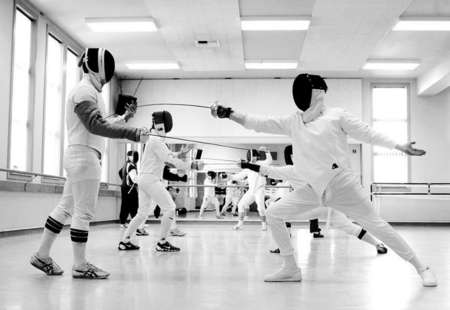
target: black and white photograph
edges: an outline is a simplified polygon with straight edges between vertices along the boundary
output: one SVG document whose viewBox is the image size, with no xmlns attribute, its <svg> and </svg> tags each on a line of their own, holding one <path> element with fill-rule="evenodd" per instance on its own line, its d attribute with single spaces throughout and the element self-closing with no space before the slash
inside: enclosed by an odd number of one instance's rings
<svg viewBox="0 0 450 310">
<path fill-rule="evenodd" d="M 0 237 L 0 310 L 205 310 L 209 309 L 232 310 L 409 310 L 450 309 L 450 0 L 0 0 Z"/>
</svg>

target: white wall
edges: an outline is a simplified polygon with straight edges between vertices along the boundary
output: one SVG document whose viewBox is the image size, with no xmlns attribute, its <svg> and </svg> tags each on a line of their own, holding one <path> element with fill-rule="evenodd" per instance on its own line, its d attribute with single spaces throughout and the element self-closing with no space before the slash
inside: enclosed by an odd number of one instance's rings
<svg viewBox="0 0 450 310">
<path fill-rule="evenodd" d="M 192 104 L 209 106 L 217 100 L 224 105 L 230 106 L 243 112 L 265 115 L 273 115 L 280 116 L 293 113 L 296 109 L 291 96 L 292 79 L 212 79 L 210 80 L 144 80 L 137 92 L 138 104 L 163 103 L 173 103 Z M 207 109 L 184 107 L 157 106 L 148 108 L 142 108 L 130 124 L 151 127 L 151 113 L 157 110 L 166 109 L 170 111 L 174 118 L 174 128 L 171 134 L 175 136 L 190 137 L 214 138 L 214 141 L 225 141 L 233 143 L 287 143 L 287 139 L 265 134 L 249 131 L 234 123 L 223 120 L 213 119 Z M 356 115 L 361 116 L 362 83 L 359 79 L 331 79 L 327 80 L 330 89 L 327 99 L 331 105 L 337 105 L 345 108 Z M 122 86 L 125 93 L 133 94 L 138 81 L 132 80 L 123 80 Z"/>
<path fill-rule="evenodd" d="M 20 192 L 8 192 L 0 191 L 0 231 L 7 231 L 23 229 L 38 228 L 43 227 L 45 221 L 49 213 L 57 204 L 62 194 L 54 193 L 42 193 Z M 108 221 L 117 219 L 120 206 L 120 198 L 109 196 L 100 196 L 97 207 L 94 221 Z M 66 223 L 70 223 L 70 220 Z"/>
<path fill-rule="evenodd" d="M 380 215 L 389 222 L 399 222 L 444 223 L 450 223 L 450 197 L 438 196 L 378 196 L 374 201 L 375 206 L 379 207 Z"/>
<path fill-rule="evenodd" d="M 450 183 L 450 89 L 447 89 L 437 95 L 429 97 L 421 97 L 413 96 L 410 108 L 410 118 L 411 122 L 410 131 L 411 139 L 417 141 L 418 146 L 423 148 L 428 152 L 423 158 L 411 158 L 411 181 L 416 182 L 441 182 Z"/>
</svg>

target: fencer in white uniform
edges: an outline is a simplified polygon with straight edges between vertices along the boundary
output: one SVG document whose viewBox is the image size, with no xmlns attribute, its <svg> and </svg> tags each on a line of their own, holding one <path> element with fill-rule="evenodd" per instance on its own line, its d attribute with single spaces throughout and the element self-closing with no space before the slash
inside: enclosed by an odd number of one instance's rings
<svg viewBox="0 0 450 310">
<path fill-rule="evenodd" d="M 343 213 L 332 208 L 320 206 L 304 213 L 293 219 L 296 220 L 313 219 L 328 219 L 331 227 L 335 229 L 343 231 L 350 235 L 354 236 L 363 241 L 374 246 L 378 254 L 387 254 L 387 248 L 378 240 L 360 226 L 354 223 Z M 282 167 L 272 167 L 268 176 L 277 179 L 288 180 L 295 174 L 293 166 L 284 166 Z M 287 194 L 286 191 L 287 188 L 280 188 L 269 201 L 268 207 L 278 199 L 280 199 Z M 283 181 L 280 186 L 289 186 L 289 181 Z M 271 251 L 275 253 L 279 251 Z"/>
<path fill-rule="evenodd" d="M 72 242 L 74 262 L 71 275 L 75 278 L 90 279 L 106 279 L 110 274 L 88 262 L 86 256 L 86 247 L 89 231 L 89 225 L 94 216 L 98 197 L 101 173 L 101 159 L 105 151 L 105 137 L 112 138 L 123 138 L 138 142 L 145 142 L 148 138 L 145 134 L 146 130 L 126 126 L 116 123 L 131 116 L 129 109 L 125 115 L 108 119 L 104 117 L 104 104 L 101 93 L 103 86 L 110 81 L 113 76 L 115 67 L 114 59 L 110 52 L 101 48 L 87 48 L 81 57 L 79 65 L 85 74 L 82 79 L 69 94 L 66 104 L 66 125 L 68 137 L 68 145 L 64 153 L 64 166 L 67 176 L 62 196 L 57 206 L 50 214 L 46 221 L 41 243 L 37 253 L 32 256 L 30 261 L 32 265 L 49 275 L 61 275 L 64 271 L 50 258 L 50 251 L 54 241 L 61 231 L 67 219 L 72 216 L 70 235 Z"/>
<path fill-rule="evenodd" d="M 254 201 L 256 203 L 258 212 L 261 220 L 261 230 L 267 230 L 266 221 L 266 214 L 264 198 L 265 194 L 266 177 L 255 172 L 249 169 L 243 169 L 242 171 L 232 176 L 232 179 L 237 180 L 242 180 L 247 177 L 248 187 L 248 191 L 243 195 L 238 204 L 238 213 L 239 219 L 237 224 L 232 228 L 235 230 L 241 229 L 244 223 L 245 212 Z M 269 150 L 263 148 L 258 151 L 251 149 L 251 156 L 249 156 L 255 164 L 266 165 L 271 165 L 272 161 L 272 157 Z"/>
<path fill-rule="evenodd" d="M 220 219 L 222 218 L 220 212 L 220 204 L 215 194 L 215 188 L 217 184 L 216 180 L 217 174 L 213 171 L 208 171 L 207 176 L 204 181 L 204 193 L 201 206 L 200 209 L 199 216 L 200 220 L 203 216 L 206 207 L 210 204 L 214 206 L 216 213 L 216 218 Z"/>
<path fill-rule="evenodd" d="M 166 162 L 175 165 L 177 168 L 185 170 L 201 168 L 202 162 L 200 161 L 186 162 L 177 158 L 175 153 L 171 152 L 165 143 L 165 135 L 172 129 L 173 123 L 171 115 L 168 111 L 161 111 L 152 113 L 153 122 L 151 134 L 158 136 L 151 136 L 148 141 L 144 150 L 141 163 L 141 172 L 138 179 L 139 189 L 139 206 L 137 214 L 131 221 L 118 246 L 119 250 L 137 250 L 139 247 L 135 238 L 136 230 L 146 220 L 157 204 L 161 209 L 162 214 L 160 233 L 160 237 L 156 245 L 155 250 L 162 252 L 177 252 L 181 250 L 167 241 L 171 225 L 174 219 L 176 206 L 163 181 L 163 172 Z"/>
<path fill-rule="evenodd" d="M 238 182 L 239 181 L 231 179 L 227 181 L 227 187 L 226 192 L 225 201 L 221 214 L 224 215 L 230 203 L 232 204 L 232 209 L 231 213 L 234 215 L 238 206 L 238 204 L 242 195 L 242 192 Z"/>
<path fill-rule="evenodd" d="M 294 80 L 292 91 L 295 103 L 300 110 L 286 117 L 258 117 L 237 112 L 227 107 L 213 105 L 211 109 L 212 115 L 221 118 L 229 118 L 247 128 L 255 131 L 289 136 L 292 140 L 295 177 L 300 181 L 292 183 L 294 190 L 272 205 L 267 212 L 268 222 L 271 228 L 273 237 L 280 249 L 284 262 L 281 269 L 265 278 L 267 282 L 301 281 L 301 271 L 297 264 L 291 242 L 284 222 L 320 205 L 331 206 L 352 218 L 403 258 L 414 266 L 421 277 L 423 286 L 437 286 L 437 281 L 430 268 L 423 264 L 402 237 L 385 221 L 379 216 L 371 205 L 368 193 L 363 189 L 356 175 L 351 171 L 347 140 L 348 136 L 360 141 L 392 149 L 394 148 L 409 155 L 416 156 L 424 155 L 425 151 L 413 148 L 413 143 L 399 144 L 390 138 L 376 131 L 354 116 L 342 109 L 326 107 L 324 103 L 327 86 L 323 78 L 317 75 L 301 74 Z M 260 166 L 261 175 L 268 175 L 273 168 L 269 166 Z"/>
</svg>

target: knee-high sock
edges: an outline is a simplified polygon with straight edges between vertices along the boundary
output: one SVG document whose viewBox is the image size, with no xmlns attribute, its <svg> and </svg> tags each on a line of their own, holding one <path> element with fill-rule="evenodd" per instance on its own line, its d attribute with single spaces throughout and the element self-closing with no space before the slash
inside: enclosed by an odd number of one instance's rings
<svg viewBox="0 0 450 310">
<path fill-rule="evenodd" d="M 220 216 L 221 215 L 220 208 L 220 204 L 218 201 L 215 205 L 216 213 L 217 216 Z"/>
<path fill-rule="evenodd" d="M 238 215 L 238 225 L 243 225 L 244 222 L 245 212 L 239 212 Z"/>
<path fill-rule="evenodd" d="M 132 219 L 124 233 L 124 234 L 121 241 L 126 242 L 134 239 L 136 232 L 136 230 L 144 224 L 147 218 L 148 217 L 144 214 L 138 212 L 138 214 Z"/>
<path fill-rule="evenodd" d="M 289 255 L 283 256 L 283 268 L 286 269 L 294 269 L 298 268 L 298 266 L 296 262 L 295 256 L 292 254 L 293 255 Z"/>
<path fill-rule="evenodd" d="M 41 241 L 40 246 L 37 252 L 39 256 L 39 257 L 46 258 L 50 256 L 50 250 L 52 246 L 58 235 L 59 234 L 54 233 L 47 229 L 44 229 L 44 232 L 43 232 Z"/>
<path fill-rule="evenodd" d="M 290 235 L 284 221 L 280 218 L 274 217 L 268 211 L 267 215 L 267 222 L 271 229 L 272 235 L 273 238 L 280 249 L 280 254 L 283 256 L 289 256 L 294 254 L 294 250 L 291 243 L 290 239 Z"/>
<path fill-rule="evenodd" d="M 424 265 L 422 263 L 415 254 L 414 257 L 409 260 L 409 261 L 415 268 L 419 273 L 425 270 L 427 267 Z"/>
<path fill-rule="evenodd" d="M 41 241 L 40 246 L 38 250 L 38 255 L 43 258 L 49 257 L 51 248 L 58 235 L 62 229 L 63 228 L 63 224 L 57 221 L 50 216 L 49 216 L 45 224 L 44 232 L 43 232 Z"/>
<path fill-rule="evenodd" d="M 74 265 L 75 266 L 79 266 L 87 262 L 86 257 L 86 243 L 84 242 L 72 242 L 73 249 Z"/>
<path fill-rule="evenodd" d="M 171 225 L 173 221 L 175 213 L 174 210 L 170 210 L 172 211 L 164 211 L 163 216 L 161 220 L 161 224 L 160 239 L 162 240 L 166 239 L 170 230 Z"/>
<path fill-rule="evenodd" d="M 177 225 L 176 218 L 174 217 L 171 223 L 170 229 L 173 230 L 171 229 L 176 229 L 177 227 Z"/>
<path fill-rule="evenodd" d="M 361 230 L 357 237 L 358 237 L 358 239 L 362 240 L 374 246 L 375 246 L 381 243 L 381 242 L 376 239 L 369 233 L 368 233 L 363 229 L 361 229 Z"/>
</svg>

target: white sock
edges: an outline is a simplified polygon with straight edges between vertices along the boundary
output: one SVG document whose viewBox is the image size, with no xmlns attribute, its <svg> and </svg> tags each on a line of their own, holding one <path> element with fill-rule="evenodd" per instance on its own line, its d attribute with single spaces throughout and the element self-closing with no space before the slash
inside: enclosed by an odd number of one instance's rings
<svg viewBox="0 0 450 310">
<path fill-rule="evenodd" d="M 170 230 L 178 229 L 177 228 L 177 226 L 176 219 L 174 218 L 171 224 L 171 226 Z"/>
<path fill-rule="evenodd" d="M 381 242 L 375 239 L 371 234 L 367 233 L 360 239 L 374 246 L 376 246 L 381 243 Z"/>
<path fill-rule="evenodd" d="M 50 255 L 50 250 L 52 246 L 58 235 L 59 234 L 54 233 L 49 230 L 45 228 L 44 227 L 44 231 L 42 237 L 40 246 L 37 252 L 37 253 L 40 258 L 48 258 Z"/>
<path fill-rule="evenodd" d="M 86 257 L 86 243 L 84 243 L 72 242 L 73 247 L 74 265 L 74 266 L 78 267 L 86 263 L 87 262 Z"/>
<path fill-rule="evenodd" d="M 418 273 L 420 273 L 424 271 L 427 267 L 423 265 L 417 257 L 417 256 L 413 255 L 415 256 L 410 260 L 409 261 L 416 269 Z"/>
<path fill-rule="evenodd" d="M 298 268 L 295 257 L 294 255 L 288 255 L 283 257 L 284 260 L 283 269 L 296 269 Z"/>
<path fill-rule="evenodd" d="M 163 239 L 167 238 L 168 234 L 170 230 L 170 227 L 172 223 L 173 219 L 174 218 L 168 215 L 170 214 L 164 214 L 161 220 L 161 227 L 160 234 L 160 238 Z M 165 213 L 167 213 L 166 211 Z"/>
<path fill-rule="evenodd" d="M 133 239 L 134 239 L 135 234 L 137 229 L 142 226 L 143 227 L 146 221 L 146 217 L 144 216 L 140 216 L 138 213 L 131 221 L 128 226 L 123 235 L 122 240 L 123 242 L 127 242 Z"/>
</svg>

